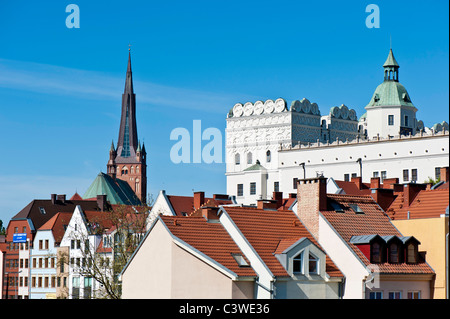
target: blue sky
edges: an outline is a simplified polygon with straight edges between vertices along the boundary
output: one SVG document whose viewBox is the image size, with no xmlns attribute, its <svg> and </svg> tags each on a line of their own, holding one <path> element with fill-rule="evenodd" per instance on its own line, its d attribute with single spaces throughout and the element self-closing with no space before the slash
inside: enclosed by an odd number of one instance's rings
<svg viewBox="0 0 450 319">
<path fill-rule="evenodd" d="M 322 114 L 327 114 L 330 108 L 344 103 L 361 116 L 376 87 L 383 79 L 382 65 L 387 57 L 391 38 L 395 56 L 400 65 L 400 81 L 407 89 L 413 102 L 419 110 L 416 116 L 428 126 L 449 119 L 449 31 L 448 1 L 436 0 L 426 1 L 243 1 L 98 1 L 73 0 L 69 1 L 0 1 L 0 10 L 0 217 L 5 223 L 34 198 L 50 198 L 51 193 L 72 195 L 77 191 L 82 195 L 100 171 L 105 172 L 111 140 L 118 141 L 121 95 L 123 91 L 129 43 L 131 44 L 134 85 L 137 101 L 137 122 L 139 139 L 145 142 L 148 155 L 148 191 L 156 197 L 161 188 L 171 194 L 188 195 L 195 191 L 205 190 L 208 195 L 226 192 L 225 164 L 173 164 L 170 160 L 170 149 L 176 143 L 170 140 L 170 131 L 181 126 L 192 132 L 193 120 L 201 119 L 202 129 L 217 127 L 224 135 L 226 114 L 235 103 L 283 97 L 288 102 L 305 97 L 318 104 Z M 66 16 L 65 7 L 71 3 L 78 4 L 80 11 L 80 29 L 68 29 L 65 24 Z M 365 8 L 372 2 L 380 7 L 380 28 L 367 29 Z"/>
</svg>

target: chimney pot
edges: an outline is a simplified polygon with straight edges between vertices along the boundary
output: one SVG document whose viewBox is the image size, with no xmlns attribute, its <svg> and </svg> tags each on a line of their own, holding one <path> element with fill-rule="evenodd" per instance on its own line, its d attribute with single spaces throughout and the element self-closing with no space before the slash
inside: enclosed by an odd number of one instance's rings
<svg viewBox="0 0 450 319">
<path fill-rule="evenodd" d="M 97 204 L 99 208 L 102 212 L 106 210 L 106 203 L 107 205 L 106 196 L 108 195 L 104 194 L 100 194 L 102 195 L 97 195 Z"/>
</svg>

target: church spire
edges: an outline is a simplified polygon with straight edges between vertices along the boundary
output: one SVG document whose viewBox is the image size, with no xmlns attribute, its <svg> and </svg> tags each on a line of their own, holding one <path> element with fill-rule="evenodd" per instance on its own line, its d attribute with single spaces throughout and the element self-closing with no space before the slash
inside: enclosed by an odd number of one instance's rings
<svg viewBox="0 0 450 319">
<path fill-rule="evenodd" d="M 399 65 L 395 59 L 393 52 L 391 47 L 388 56 L 383 66 L 384 68 L 384 80 L 387 81 L 394 81 L 398 82 L 398 70 L 400 66 Z"/>
<path fill-rule="evenodd" d="M 132 72 L 131 67 L 131 53 L 129 48 L 128 64 L 127 68 L 124 92 L 122 95 L 122 110 L 117 150 L 117 155 L 121 157 L 126 157 L 135 156 L 138 143 L 137 135 L 136 118 L 135 96 L 133 88 Z"/>
</svg>

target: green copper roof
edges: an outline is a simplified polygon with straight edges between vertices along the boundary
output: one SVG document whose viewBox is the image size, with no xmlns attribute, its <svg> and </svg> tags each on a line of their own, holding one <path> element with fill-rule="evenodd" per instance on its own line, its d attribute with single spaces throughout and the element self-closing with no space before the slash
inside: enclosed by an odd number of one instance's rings
<svg viewBox="0 0 450 319">
<path fill-rule="evenodd" d="M 115 180 L 108 175 L 101 172 L 98 175 L 86 192 L 83 197 L 83 199 L 95 198 L 99 195 L 107 195 L 107 201 L 111 204 L 138 205 L 141 205 L 141 203 L 127 182 L 123 181 L 119 179 L 115 179 Z"/>
<path fill-rule="evenodd" d="M 393 53 L 392 49 L 390 49 L 390 51 L 388 55 L 387 59 L 384 64 L 383 67 L 387 67 L 392 66 L 399 67 L 399 65 L 395 59 Z"/>
<path fill-rule="evenodd" d="M 369 103 L 366 107 L 381 106 L 407 106 L 414 107 L 414 106 L 404 86 L 398 82 L 394 81 L 383 81 L 376 89 Z"/>
<path fill-rule="evenodd" d="M 262 165 L 261 166 L 259 161 L 257 161 L 256 164 L 253 165 L 244 170 L 245 171 L 254 171 L 258 170 L 265 169 Z"/>
</svg>

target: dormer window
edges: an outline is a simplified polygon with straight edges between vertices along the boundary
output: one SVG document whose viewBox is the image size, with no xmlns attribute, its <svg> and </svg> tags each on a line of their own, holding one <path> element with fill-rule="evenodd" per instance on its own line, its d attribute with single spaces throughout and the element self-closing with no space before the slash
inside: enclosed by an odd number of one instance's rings
<svg viewBox="0 0 450 319">
<path fill-rule="evenodd" d="M 303 273 L 303 265 L 302 267 L 303 261 L 303 252 L 293 258 L 293 273 Z"/>
<path fill-rule="evenodd" d="M 376 242 L 372 244 L 372 258 L 371 262 L 374 263 L 381 263 L 382 259 L 381 258 L 381 245 L 378 243 Z"/>
<path fill-rule="evenodd" d="M 314 255 L 310 253 L 309 256 L 309 273 L 312 274 L 318 274 L 318 258 L 314 256 Z"/>
</svg>

